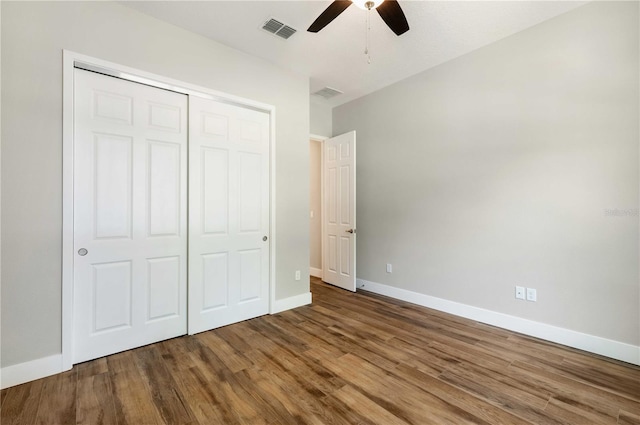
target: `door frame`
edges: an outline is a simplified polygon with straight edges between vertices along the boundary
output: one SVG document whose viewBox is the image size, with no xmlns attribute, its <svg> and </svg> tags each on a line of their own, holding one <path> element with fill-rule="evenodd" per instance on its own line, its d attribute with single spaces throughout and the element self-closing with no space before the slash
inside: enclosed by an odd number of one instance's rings
<svg viewBox="0 0 640 425">
<path fill-rule="evenodd" d="M 317 142 L 321 144 L 320 155 L 320 181 L 321 185 L 320 189 L 321 207 L 321 217 L 324 217 L 325 212 L 324 193 L 324 141 L 330 138 L 329 136 L 323 136 L 312 134 L 310 134 L 309 140 L 313 142 Z M 320 246 L 321 254 L 320 275 L 320 279 L 324 278 L 323 277 L 324 255 L 324 248 L 323 244 L 324 236 L 324 221 L 325 220 L 321 219 L 321 225 Z"/>
<path fill-rule="evenodd" d="M 276 159 L 275 106 L 232 95 L 205 87 L 192 84 L 122 65 L 63 49 L 63 102 L 62 137 L 62 310 L 61 318 L 62 334 L 62 371 L 70 370 L 73 366 L 73 331 L 74 243 L 74 220 L 73 216 L 74 200 L 74 69 L 79 68 L 100 73 L 114 77 L 192 96 L 197 96 L 268 113 L 270 118 L 270 166 L 269 189 L 270 193 L 269 224 L 270 245 L 269 256 L 269 310 L 272 314 L 275 306 L 276 240 L 276 195 L 275 191 Z"/>
</svg>

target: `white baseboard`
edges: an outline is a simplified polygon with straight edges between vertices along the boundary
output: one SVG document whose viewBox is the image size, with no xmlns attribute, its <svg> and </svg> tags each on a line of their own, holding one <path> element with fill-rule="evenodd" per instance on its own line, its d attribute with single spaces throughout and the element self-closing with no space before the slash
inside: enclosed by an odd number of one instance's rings
<svg viewBox="0 0 640 425">
<path fill-rule="evenodd" d="M 566 329 L 451 301 L 361 279 L 357 279 L 358 288 L 455 315 L 502 328 L 597 354 L 630 363 L 640 365 L 640 347 Z M 0 390 L 10 387 L 59 373 L 63 371 L 61 353 L 51 356 L 5 367 L 0 370 Z M 312 300 L 312 293 L 308 292 L 303 294 L 275 301 L 271 314 L 280 312 L 310 304 Z"/>
<path fill-rule="evenodd" d="M 312 296 L 311 291 L 303 294 L 279 300 L 276 300 L 271 311 L 271 314 L 275 314 L 284 311 L 299 307 L 306 305 L 311 304 L 312 300 Z"/>
<path fill-rule="evenodd" d="M 0 390 L 24 383 L 56 374 L 64 371 L 61 354 L 57 354 L 52 356 L 42 358 L 18 364 L 5 367 L 0 369 Z M 280 312 L 309 304 L 312 302 L 312 295 L 310 291 L 299 295 L 275 301 L 271 314 Z"/>
<path fill-rule="evenodd" d="M 310 275 L 314 277 L 321 278 L 322 278 L 322 270 L 318 268 L 310 267 Z"/>
<path fill-rule="evenodd" d="M 601 355 L 633 364 L 640 365 L 640 347 L 612 340 L 513 316 L 447 300 L 419 293 L 361 279 L 357 279 L 358 288 L 372 292 L 473 320 L 549 341 Z"/>
<path fill-rule="evenodd" d="M 6 367 L 0 369 L 0 389 L 3 389 L 45 377 L 59 373 L 63 371 L 62 364 L 62 354 L 55 355 L 34 360 Z"/>
</svg>

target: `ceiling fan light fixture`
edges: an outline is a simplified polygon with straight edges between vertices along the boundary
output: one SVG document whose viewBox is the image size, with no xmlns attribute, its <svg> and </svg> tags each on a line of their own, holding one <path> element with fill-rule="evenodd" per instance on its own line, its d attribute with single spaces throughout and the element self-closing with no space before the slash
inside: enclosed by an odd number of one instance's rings
<svg viewBox="0 0 640 425">
<path fill-rule="evenodd" d="M 369 10 L 374 9 L 381 5 L 384 1 L 385 0 L 351 0 L 351 2 L 361 9 L 365 10 Z"/>
<path fill-rule="evenodd" d="M 400 36 L 409 30 L 409 26 L 406 18 L 397 0 L 334 0 L 316 19 L 306 31 L 316 33 L 323 29 L 353 4 L 368 11 L 367 20 L 371 14 L 371 9 L 375 9 L 385 23 L 396 35 Z"/>
</svg>

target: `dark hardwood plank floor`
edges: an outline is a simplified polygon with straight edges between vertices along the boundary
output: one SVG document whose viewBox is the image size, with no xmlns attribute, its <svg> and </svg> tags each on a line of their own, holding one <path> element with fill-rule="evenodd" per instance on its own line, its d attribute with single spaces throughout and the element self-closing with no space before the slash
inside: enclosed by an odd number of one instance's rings
<svg viewBox="0 0 640 425">
<path fill-rule="evenodd" d="M 77 365 L 71 371 L 4 390 L 0 394 L 1 424 L 105 424 L 133 425 L 278 424 L 466 424 L 640 424 L 640 368 L 367 292 L 350 293 L 312 279 L 313 305 L 270 316 L 266 316 L 192 336 L 181 337 Z"/>
</svg>

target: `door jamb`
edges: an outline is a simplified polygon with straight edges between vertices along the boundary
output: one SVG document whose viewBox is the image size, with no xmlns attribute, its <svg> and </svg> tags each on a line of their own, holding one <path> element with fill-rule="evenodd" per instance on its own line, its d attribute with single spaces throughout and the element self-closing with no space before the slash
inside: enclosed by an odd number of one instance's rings
<svg viewBox="0 0 640 425">
<path fill-rule="evenodd" d="M 73 52 L 68 50 L 63 50 L 63 108 L 62 131 L 62 266 L 62 312 L 61 371 L 70 370 L 73 366 L 73 326 L 74 226 L 73 213 L 74 165 L 73 161 L 74 103 L 74 68 L 96 71 L 119 78 L 185 94 L 191 96 L 197 96 L 268 113 L 270 117 L 270 186 L 269 233 L 270 238 L 269 311 L 273 313 L 275 304 L 276 252 L 276 139 L 275 124 L 276 110 L 275 106 L 244 98 L 129 67 Z"/>
<path fill-rule="evenodd" d="M 320 189 L 321 205 L 321 234 L 320 241 L 321 257 L 320 278 L 323 279 L 324 263 L 324 220 L 325 214 L 324 191 L 324 141 L 331 137 L 310 134 L 310 141 L 317 142 L 321 143 L 321 147 L 320 152 L 321 152 L 320 169 L 320 179 L 321 185 Z"/>
</svg>

